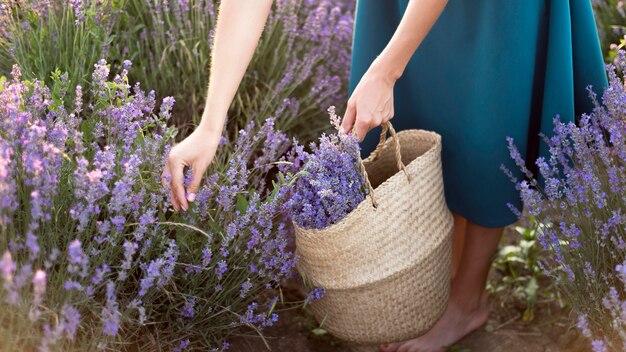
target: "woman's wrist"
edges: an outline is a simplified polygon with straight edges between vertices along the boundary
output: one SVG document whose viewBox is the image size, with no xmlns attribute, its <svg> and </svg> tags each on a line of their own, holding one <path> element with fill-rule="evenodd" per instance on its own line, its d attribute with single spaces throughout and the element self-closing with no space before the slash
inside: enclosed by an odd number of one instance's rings
<svg viewBox="0 0 626 352">
<path fill-rule="evenodd" d="M 387 55 L 383 53 L 374 60 L 370 68 L 373 74 L 381 76 L 386 80 L 393 84 L 402 76 L 404 70 L 403 66 L 398 64 Z"/>
<path fill-rule="evenodd" d="M 226 118 L 226 114 L 208 114 L 206 108 L 199 125 L 197 126 L 196 130 L 203 134 L 212 139 L 219 139 L 223 131 L 224 125 Z M 222 115 L 224 117 L 217 117 Z"/>
</svg>

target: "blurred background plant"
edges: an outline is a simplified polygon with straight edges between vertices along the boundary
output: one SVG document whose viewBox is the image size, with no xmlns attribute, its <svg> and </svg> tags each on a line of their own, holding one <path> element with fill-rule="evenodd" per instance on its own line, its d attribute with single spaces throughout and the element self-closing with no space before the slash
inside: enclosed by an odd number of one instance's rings
<svg viewBox="0 0 626 352">
<path fill-rule="evenodd" d="M 145 89 L 155 89 L 158 100 L 170 95 L 176 99 L 172 120 L 180 129 L 179 137 L 187 135 L 201 116 L 208 82 L 209 60 L 217 7 L 215 0 L 176 1 L 158 0 L 53 0 L 44 2 L 32 0 L 2 0 L 0 11 L 0 74 L 8 75 L 14 63 L 20 64 L 25 79 L 41 79 L 50 84 L 49 74 L 56 68 L 68 73 L 70 82 L 87 86 L 93 63 L 105 58 L 117 70 L 129 58 L 137 69 L 130 73 L 131 81 L 140 82 Z M 340 0 L 307 1 L 291 0 L 276 0 L 262 38 L 230 110 L 227 135 L 230 140 L 250 121 L 261 123 L 268 117 L 274 118 L 278 129 L 297 136 L 305 143 L 317 137 L 321 130 L 328 128 L 324 111 L 330 105 L 336 105 L 341 112 L 347 100 L 347 80 L 350 62 L 354 3 Z M 70 87 L 68 94 L 72 96 L 74 87 Z M 92 97 L 85 95 L 86 105 Z"/>
<path fill-rule="evenodd" d="M 269 115 L 276 119 L 278 128 L 289 133 L 296 133 L 303 140 L 312 140 L 327 126 L 324 110 L 331 104 L 345 105 L 353 21 L 351 4 L 340 1 L 283 1 L 276 1 L 261 40 L 230 110 L 229 130 L 231 134 L 244 126 L 251 119 L 260 122 Z M 204 96 L 208 79 L 208 71 L 213 32 L 216 21 L 216 6 L 213 1 L 178 2 L 144 1 L 129 1 L 127 31 L 119 31 L 125 34 L 122 57 L 129 56 L 140 68 L 132 78 L 164 94 L 174 96 L 179 103 L 174 115 L 181 117 L 175 122 L 184 128 L 186 123 L 197 123 L 202 113 Z"/>
<path fill-rule="evenodd" d="M 594 10 L 598 32 L 601 42 L 603 53 L 607 53 L 607 59 L 610 59 L 614 57 L 616 52 L 616 47 L 610 45 L 615 44 L 620 44 L 626 34 L 626 8 L 623 0 L 592 0 L 592 5 Z"/>
<path fill-rule="evenodd" d="M 126 0 L 97 0 L 81 1 L 67 0 L 63 1 L 7 0 L 0 0 L 0 75 L 8 76 L 14 63 L 20 66 L 24 79 L 30 80 L 41 79 L 47 84 L 51 84 L 52 80 L 50 76 L 56 69 L 68 74 L 68 82 L 73 85 L 68 90 L 67 95 L 72 99 L 76 85 L 80 85 L 88 92 L 93 64 L 108 56 L 111 46 L 115 44 L 117 35 L 113 32 L 113 28 L 123 14 Z M 91 101 L 91 97 L 84 96 L 86 104 Z"/>
</svg>

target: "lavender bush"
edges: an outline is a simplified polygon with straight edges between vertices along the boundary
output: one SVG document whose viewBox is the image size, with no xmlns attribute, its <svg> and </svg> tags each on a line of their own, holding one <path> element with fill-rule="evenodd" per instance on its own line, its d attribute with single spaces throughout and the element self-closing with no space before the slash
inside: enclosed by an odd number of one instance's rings
<svg viewBox="0 0 626 352">
<path fill-rule="evenodd" d="M 577 327 L 585 336 L 591 340 L 591 347 L 594 352 L 606 352 L 622 350 L 626 350 L 626 299 L 624 296 L 624 291 L 626 287 L 626 262 L 615 266 L 615 274 L 618 280 L 615 286 L 610 286 L 607 294 L 601 301 L 602 307 L 606 315 L 603 320 L 605 329 L 600 332 L 593 331 L 587 314 L 581 314 L 578 316 Z"/>
<path fill-rule="evenodd" d="M 157 114 L 152 113 L 156 103 L 155 92 L 145 93 L 136 84 L 132 89 L 126 76 L 131 63 L 127 60 L 121 73 L 109 80 L 109 66 L 103 60 L 95 66 L 92 78 L 94 103 L 84 104 L 82 87 L 76 87 L 74 108 L 66 110 L 67 75 L 55 73 L 51 88 L 38 81 L 22 81 L 19 67 L 14 65 L 12 78 L 2 80 L 0 88 L 0 291 L 0 350 L 76 351 L 97 350 L 180 350 L 195 349 L 216 351 L 228 349 L 227 336 L 242 331 L 259 332 L 276 321 L 274 287 L 293 271 L 295 259 L 288 245 L 289 226 L 279 213 L 283 193 L 274 176 L 277 161 L 289 147 L 289 140 L 274 128 L 274 121 L 270 119 L 261 126 L 251 123 L 237 135 L 232 152 L 219 151 L 212 169 L 188 214 L 174 214 L 168 208 L 168 192 L 161 186 L 159 176 L 175 129 L 166 127 L 174 100 L 165 97 Z"/>
<path fill-rule="evenodd" d="M 72 97 L 76 85 L 80 85 L 84 88 L 89 88 L 90 77 L 93 63 L 108 57 L 111 45 L 115 45 L 116 35 L 113 28 L 122 16 L 125 0 L 0 0 L 0 74 L 8 75 L 16 62 L 20 67 L 25 79 L 33 80 L 39 79 L 50 85 L 52 79 L 48 76 L 58 68 L 68 74 L 68 80 L 73 86 L 69 88 L 67 94 Z M 85 96 L 84 100 L 91 100 L 90 96 Z"/>
<path fill-rule="evenodd" d="M 201 115 L 206 91 L 212 38 L 217 16 L 215 0 L 176 1 L 160 0 L 20 0 L 17 7 L 14 0 L 0 0 L 0 73 L 8 74 L 14 62 L 20 65 L 27 79 L 41 79 L 50 84 L 49 74 L 56 68 L 69 73 L 69 82 L 88 88 L 91 64 L 99 59 L 106 59 L 119 69 L 128 57 L 138 69 L 130 71 L 130 79 L 158 92 L 157 100 L 170 95 L 177 100 L 172 116 L 184 136 Z M 275 118 L 277 129 L 296 135 L 306 142 L 315 138 L 325 126 L 322 107 L 345 102 L 350 61 L 354 3 L 341 0 L 277 0 L 274 4 L 265 31 L 231 108 L 228 130 L 231 140 L 251 119 L 259 124 L 269 117 Z M 86 102 L 91 102 L 91 96 L 85 95 Z M 74 87 L 70 87 L 68 94 L 72 96 Z"/>
<path fill-rule="evenodd" d="M 582 317 L 579 326 L 587 335 L 595 337 L 594 350 L 599 351 L 607 350 L 614 351 L 622 348 L 623 324 L 626 320 L 624 305 L 616 312 L 613 306 L 623 300 L 626 291 L 623 282 L 623 264 L 626 258 L 626 217 L 624 213 L 626 202 L 624 195 L 626 183 L 626 92 L 623 79 L 617 74 L 626 67 L 626 55 L 621 51 L 616 60 L 617 66 L 611 66 L 609 70 L 610 85 L 604 93 L 601 104 L 589 88 L 590 96 L 596 106 L 592 113 L 581 117 L 578 125 L 554 120 L 554 136 L 545 139 L 549 147 L 550 154 L 548 159 L 540 158 L 536 161 L 543 182 L 539 182 L 528 172 L 518 151 L 510 140 L 511 156 L 530 180 L 516 183 L 528 212 L 539 220 L 538 239 L 549 255 L 542 265 L 556 281 L 565 298 L 569 300 L 575 312 Z"/>
<path fill-rule="evenodd" d="M 335 113 L 335 107 L 329 109 L 331 121 L 337 131 L 333 134 L 320 136 L 318 145 L 311 143 L 311 153 L 306 152 L 301 148 L 296 150 L 299 154 L 296 159 L 303 163 L 302 169 L 295 176 L 295 181 L 293 185 L 293 193 L 287 205 L 295 223 L 304 228 L 322 229 L 338 222 L 346 216 L 353 210 L 365 199 L 366 191 L 363 175 L 361 171 L 358 158 L 360 150 L 357 137 L 343 133 L 340 124 L 340 119 Z"/>
</svg>

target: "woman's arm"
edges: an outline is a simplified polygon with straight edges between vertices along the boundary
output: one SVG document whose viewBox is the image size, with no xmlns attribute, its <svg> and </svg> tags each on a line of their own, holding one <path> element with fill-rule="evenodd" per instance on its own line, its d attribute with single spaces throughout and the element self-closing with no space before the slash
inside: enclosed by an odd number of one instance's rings
<svg viewBox="0 0 626 352">
<path fill-rule="evenodd" d="M 349 131 L 354 128 L 361 141 L 369 130 L 387 121 L 393 117 L 393 86 L 403 73 L 410 59 L 430 30 L 446 6 L 448 0 L 410 0 L 400 23 L 391 39 L 383 51 L 373 62 L 358 84 L 348 102 L 348 106 L 342 124 L 344 131 Z"/>
<path fill-rule="evenodd" d="M 199 128 L 211 131 L 217 136 L 221 135 L 227 112 L 250 62 L 262 33 L 272 4 L 272 0 L 222 0 L 220 5 L 212 55 L 210 78 L 205 108 Z"/>
<path fill-rule="evenodd" d="M 172 203 L 175 210 L 188 210 L 188 201 L 194 201 L 202 177 L 212 160 L 219 142 L 229 107 L 248 66 L 264 28 L 273 0 L 221 0 L 213 48 L 207 98 L 201 121 L 195 131 L 170 151 L 163 174 L 164 184 L 169 184 Z M 186 165 L 193 169 L 192 180 L 185 191 L 183 169 Z"/>
</svg>

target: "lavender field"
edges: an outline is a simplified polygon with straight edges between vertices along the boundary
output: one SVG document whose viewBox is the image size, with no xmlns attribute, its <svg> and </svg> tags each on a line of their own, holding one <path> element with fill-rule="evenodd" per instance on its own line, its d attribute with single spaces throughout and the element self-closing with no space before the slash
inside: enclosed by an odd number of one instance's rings
<svg viewBox="0 0 626 352">
<path fill-rule="evenodd" d="M 161 174 L 171 147 L 190 133 L 202 115 L 219 2 L 205 0 L 0 0 L 0 303 L 0 351 L 264 351 L 344 351 L 352 347 L 331 337 L 313 318 L 306 305 L 323 294 L 323 289 L 311 287 L 298 276 L 292 224 L 319 229 L 339 220 L 365 198 L 360 170 L 353 167 L 358 147 L 354 137 L 338 135 L 333 127 L 347 100 L 355 3 L 341 0 L 275 0 L 257 50 L 233 101 L 217 153 L 188 212 L 175 212 L 171 205 L 169 190 L 162 185 Z M 626 351 L 626 225 L 624 192 L 626 185 L 626 93 L 623 76 L 626 16 L 623 1 L 593 1 L 606 52 L 611 85 L 603 97 L 596 97 L 596 110 L 577 125 L 555 124 L 555 136 L 548 140 L 551 160 L 537 160 L 542 179 L 515 180 L 527 208 L 517 226 L 508 229 L 493 266 L 487 289 L 492 298 L 492 318 L 486 326 L 449 349 L 455 351 Z M 511 155 L 525 172 L 524 162 L 511 142 Z"/>
</svg>

